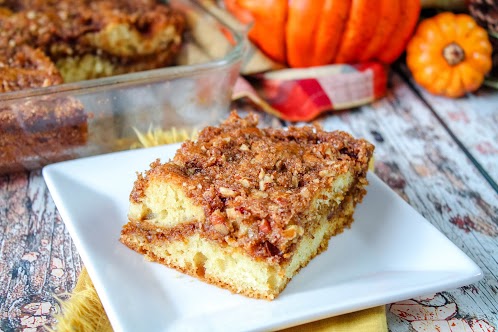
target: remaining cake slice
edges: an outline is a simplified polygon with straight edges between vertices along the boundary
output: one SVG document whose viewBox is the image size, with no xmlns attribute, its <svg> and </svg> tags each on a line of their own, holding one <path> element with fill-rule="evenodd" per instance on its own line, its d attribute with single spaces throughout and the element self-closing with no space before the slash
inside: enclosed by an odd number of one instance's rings
<svg viewBox="0 0 498 332">
<path fill-rule="evenodd" d="M 65 83 L 158 68 L 173 65 L 183 43 L 183 34 L 186 28 L 186 21 L 183 13 L 160 0 L 0 0 L 0 69 L 11 67 L 10 57 L 17 52 L 19 48 L 27 45 L 46 55 L 57 68 Z M 9 61 L 2 61 L 2 57 L 6 57 Z M 38 77 L 31 74 L 32 79 Z"/>
<path fill-rule="evenodd" d="M 355 205 L 364 197 L 368 166 L 374 147 L 365 140 L 355 139 L 345 132 L 326 132 L 316 127 L 290 128 L 284 130 L 268 128 L 259 130 L 255 114 L 242 119 L 234 112 L 220 127 L 207 127 L 200 134 L 198 140 L 185 142 L 171 161 L 164 163 L 155 161 L 144 175 L 139 174 L 130 196 L 129 222 L 122 229 L 120 241 L 150 259 L 211 283 L 254 298 L 274 299 L 285 287 L 292 277 L 316 255 L 327 248 L 329 238 L 352 224 Z"/>
<path fill-rule="evenodd" d="M 81 102 L 70 96 L 49 96 L 27 98 L 0 98 L 0 173 L 5 173 L 28 169 L 38 168 L 49 163 L 64 160 L 77 155 L 73 150 L 84 145 L 88 138 L 88 116 L 85 112 Z M 0 49 L 0 93 L 17 91 L 50 86 L 62 83 L 62 78 L 56 67 L 43 52 L 26 45 L 21 45 L 8 54 L 3 54 Z"/>
</svg>

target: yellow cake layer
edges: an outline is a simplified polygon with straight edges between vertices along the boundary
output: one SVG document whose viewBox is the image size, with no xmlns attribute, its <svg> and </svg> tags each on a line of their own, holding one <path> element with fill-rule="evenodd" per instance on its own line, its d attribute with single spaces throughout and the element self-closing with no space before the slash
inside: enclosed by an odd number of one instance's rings
<svg viewBox="0 0 498 332">
<path fill-rule="evenodd" d="M 329 238 L 341 232 L 351 225 L 354 209 L 352 197 L 347 198 L 330 221 L 325 214 L 320 216 L 316 229 L 310 230 L 303 235 L 296 248 L 292 257 L 281 265 L 274 265 L 262 260 L 255 260 L 237 247 L 221 246 L 216 242 L 201 237 L 199 232 L 181 239 L 159 243 L 148 241 L 143 232 L 138 231 L 133 223 L 127 224 L 128 228 L 121 240 L 129 247 L 145 255 L 147 259 L 160 263 L 223 288 L 227 288 L 233 292 L 251 297 L 272 300 L 283 290 L 292 277 L 314 257 L 327 248 Z"/>
</svg>

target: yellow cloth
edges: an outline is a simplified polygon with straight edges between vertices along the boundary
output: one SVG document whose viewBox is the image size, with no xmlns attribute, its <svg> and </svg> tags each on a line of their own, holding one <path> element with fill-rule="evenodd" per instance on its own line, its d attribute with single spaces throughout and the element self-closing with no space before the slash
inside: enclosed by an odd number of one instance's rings
<svg viewBox="0 0 498 332">
<path fill-rule="evenodd" d="M 61 302 L 61 311 L 56 317 L 58 322 L 55 330 L 62 332 L 68 331 L 77 332 L 113 332 L 112 328 L 86 269 L 83 269 L 72 295 L 68 300 Z M 387 326 L 385 310 L 384 306 L 377 307 L 314 322 L 282 330 L 286 332 L 305 332 L 309 331 L 318 332 L 347 332 L 351 331 L 374 332 L 387 332 Z"/>
<path fill-rule="evenodd" d="M 279 332 L 349 332 L 353 331 L 372 332 L 388 331 L 385 310 L 385 305 L 346 314 L 325 319 L 297 326 L 282 330 Z"/>
</svg>

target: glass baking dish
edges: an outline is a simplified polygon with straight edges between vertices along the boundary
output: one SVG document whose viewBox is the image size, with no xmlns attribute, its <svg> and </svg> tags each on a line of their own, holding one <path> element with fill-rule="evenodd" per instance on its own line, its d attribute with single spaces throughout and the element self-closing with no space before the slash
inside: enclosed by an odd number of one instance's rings
<svg viewBox="0 0 498 332">
<path fill-rule="evenodd" d="M 0 94 L 0 173 L 35 169 L 54 162 L 144 146 L 143 137 L 148 136 L 184 133 L 188 135 L 198 128 L 219 122 L 229 107 L 233 86 L 238 76 L 245 46 L 244 32 L 232 29 L 200 2 L 184 0 L 168 0 L 170 5 L 181 10 L 186 16 L 189 29 L 175 66 L 158 69 L 47 87 Z"/>
</svg>

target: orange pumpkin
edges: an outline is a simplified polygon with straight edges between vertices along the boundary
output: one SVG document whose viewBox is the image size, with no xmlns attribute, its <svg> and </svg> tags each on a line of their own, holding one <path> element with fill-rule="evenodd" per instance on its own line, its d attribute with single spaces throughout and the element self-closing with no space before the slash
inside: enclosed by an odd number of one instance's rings
<svg viewBox="0 0 498 332">
<path fill-rule="evenodd" d="M 421 22 L 407 47 L 407 64 L 415 81 L 431 93 L 451 97 L 460 97 L 479 88 L 483 82 L 486 73 L 490 72 L 492 65 L 492 47 L 489 41 L 487 33 L 483 28 L 479 27 L 471 16 L 464 14 L 454 14 L 450 12 L 444 12 Z"/>
<path fill-rule="evenodd" d="M 375 60 L 390 64 L 402 53 L 416 25 L 420 11 L 420 0 L 381 0 L 377 1 L 367 0 L 225 0 L 225 7 L 244 23 L 253 22 L 248 38 L 273 60 L 294 67 L 305 67 L 339 63 L 351 63 Z"/>
</svg>

